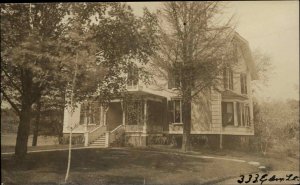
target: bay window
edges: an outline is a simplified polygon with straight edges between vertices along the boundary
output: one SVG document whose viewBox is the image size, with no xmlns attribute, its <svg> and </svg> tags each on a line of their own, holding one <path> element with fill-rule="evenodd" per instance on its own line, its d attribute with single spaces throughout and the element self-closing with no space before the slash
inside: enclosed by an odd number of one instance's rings
<svg viewBox="0 0 300 185">
<path fill-rule="evenodd" d="M 234 102 L 222 102 L 222 122 L 223 126 L 232 125 L 246 127 L 250 126 L 250 108 L 249 108 L 248 104 L 241 102 L 235 102 L 235 106 L 234 107 Z"/>
</svg>

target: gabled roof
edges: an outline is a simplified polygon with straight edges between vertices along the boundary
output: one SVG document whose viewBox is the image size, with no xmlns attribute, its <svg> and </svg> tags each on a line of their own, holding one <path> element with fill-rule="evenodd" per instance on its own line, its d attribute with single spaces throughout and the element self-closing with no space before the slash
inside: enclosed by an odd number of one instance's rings
<svg viewBox="0 0 300 185">
<path fill-rule="evenodd" d="M 250 47 L 248 41 L 246 40 L 236 32 L 234 34 L 234 38 L 236 39 L 237 43 L 240 47 L 242 52 L 242 54 L 246 62 L 246 64 L 249 70 L 250 70 L 251 78 L 253 80 L 257 80 L 258 78 L 258 77 L 255 65 L 255 61 L 253 59 Z"/>
</svg>

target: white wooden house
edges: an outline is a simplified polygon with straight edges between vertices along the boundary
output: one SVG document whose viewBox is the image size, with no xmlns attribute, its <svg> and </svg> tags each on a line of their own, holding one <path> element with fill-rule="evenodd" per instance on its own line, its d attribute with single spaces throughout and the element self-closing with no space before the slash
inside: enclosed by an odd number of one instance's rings
<svg viewBox="0 0 300 185">
<path fill-rule="evenodd" d="M 146 85 L 139 80 L 132 79 L 132 76 L 137 75 L 137 71 L 133 71 L 128 77 L 127 86 L 127 94 L 134 98 L 129 102 L 122 97 L 112 100 L 108 107 L 104 107 L 96 102 L 84 102 L 77 106 L 72 117 L 67 109 L 65 109 L 64 116 L 64 126 L 63 133 L 68 135 L 70 131 L 68 127 L 70 123 L 80 123 L 73 131 L 74 135 L 78 135 L 83 137 L 86 146 L 91 145 L 102 147 L 108 147 L 121 138 L 125 138 L 127 144 L 144 146 L 149 144 L 149 138 L 153 136 L 173 135 L 178 136 L 182 135 L 183 129 L 181 102 L 181 98 L 176 92 L 176 82 L 170 83 L 165 80 L 157 78 L 153 84 Z M 254 136 L 253 110 L 253 106 L 251 90 L 251 81 L 257 79 L 254 62 L 252 58 L 248 42 L 237 33 L 233 35 L 237 42 L 236 47 L 238 64 L 231 68 L 225 69 L 223 73 L 223 84 L 218 90 L 211 88 L 208 92 L 199 94 L 192 102 L 192 135 L 201 135 L 219 142 L 220 137 L 226 143 L 226 137 L 243 139 L 244 136 Z"/>
</svg>

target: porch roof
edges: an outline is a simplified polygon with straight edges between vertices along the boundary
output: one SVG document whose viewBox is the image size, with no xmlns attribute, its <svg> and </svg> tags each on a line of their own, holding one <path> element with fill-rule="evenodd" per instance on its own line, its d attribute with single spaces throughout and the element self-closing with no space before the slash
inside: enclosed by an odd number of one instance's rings
<svg viewBox="0 0 300 185">
<path fill-rule="evenodd" d="M 124 96 L 128 95 L 136 97 L 138 99 L 144 99 L 149 100 L 162 102 L 163 100 L 167 100 L 167 98 L 166 97 L 155 94 L 153 94 L 148 92 L 137 90 L 139 91 L 129 91 L 123 94 L 126 95 Z"/>
<path fill-rule="evenodd" d="M 226 90 L 221 93 L 222 97 L 222 99 L 229 100 L 235 99 L 240 100 L 248 100 L 248 97 L 246 95 L 242 95 L 237 93 L 230 90 Z"/>
</svg>

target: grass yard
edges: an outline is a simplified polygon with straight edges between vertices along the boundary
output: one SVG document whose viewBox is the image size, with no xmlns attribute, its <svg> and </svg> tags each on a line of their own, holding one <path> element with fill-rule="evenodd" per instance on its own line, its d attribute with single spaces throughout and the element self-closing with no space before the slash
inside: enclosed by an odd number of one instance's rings
<svg viewBox="0 0 300 185">
<path fill-rule="evenodd" d="M 83 149 L 72 151 L 72 160 L 69 184 L 76 185 L 113 184 L 178 184 L 201 184 L 218 180 L 227 177 L 239 176 L 241 174 L 245 174 L 257 171 L 257 167 L 252 166 L 246 163 L 222 160 L 210 159 L 204 159 L 175 155 L 171 153 L 165 154 L 142 150 L 105 149 Z M 10 155 L 1 155 L 2 168 L 1 166 L 2 181 L 5 185 L 10 184 L 20 184 L 24 185 L 29 184 L 42 184 L 46 185 L 55 184 L 63 184 L 67 163 L 68 151 L 55 151 L 51 152 L 30 153 L 23 164 L 16 164 Z"/>
<path fill-rule="evenodd" d="M 1 133 L 1 146 L 15 146 L 16 142 L 17 134 L 9 133 Z M 42 146 L 57 145 L 58 143 L 58 138 L 54 136 L 38 136 L 37 144 L 38 146 Z M 32 144 L 33 135 L 30 135 L 28 139 L 28 146 L 31 146 Z"/>
</svg>

